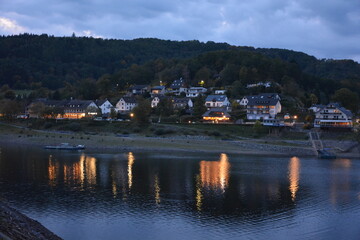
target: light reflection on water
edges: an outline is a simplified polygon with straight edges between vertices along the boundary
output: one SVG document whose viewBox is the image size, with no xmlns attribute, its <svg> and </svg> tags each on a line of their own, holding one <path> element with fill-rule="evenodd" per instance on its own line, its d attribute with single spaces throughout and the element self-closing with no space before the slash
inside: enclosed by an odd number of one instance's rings
<svg viewBox="0 0 360 240">
<path fill-rule="evenodd" d="M 120 154 L 107 154 L 34 150 L 24 148 L 14 149 L 7 147 L 0 150 L 0 196 L 7 199 L 14 206 L 42 223 L 61 236 L 67 239 L 104 239 L 111 239 L 120 235 L 127 239 L 215 239 L 219 238 L 226 239 L 253 238 L 281 239 L 291 235 L 293 239 L 324 238 L 329 239 L 342 238 L 351 239 L 360 233 L 355 223 L 360 220 L 360 182 L 359 175 L 360 165 L 358 160 L 343 159 L 331 160 L 262 157 L 204 154 L 160 155 L 131 152 Z"/>
</svg>

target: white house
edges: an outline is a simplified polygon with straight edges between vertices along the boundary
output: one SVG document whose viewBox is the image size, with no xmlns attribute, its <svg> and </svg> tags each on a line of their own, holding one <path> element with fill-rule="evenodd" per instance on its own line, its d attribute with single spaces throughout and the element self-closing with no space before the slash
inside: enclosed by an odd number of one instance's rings
<svg viewBox="0 0 360 240">
<path fill-rule="evenodd" d="M 110 114 L 112 108 L 114 108 L 114 106 L 106 99 L 104 100 L 96 100 L 95 103 L 101 111 L 102 115 L 105 115 Z"/>
<path fill-rule="evenodd" d="M 117 112 L 124 113 L 130 112 L 133 108 L 137 106 L 137 102 L 136 98 L 132 97 L 122 97 L 117 103 L 115 108 Z"/>
<path fill-rule="evenodd" d="M 329 103 L 328 105 L 324 106 L 318 110 L 315 114 L 314 127 L 323 128 L 352 128 L 353 124 L 352 121 L 353 114 L 348 110 L 343 107 L 338 103 Z"/>
<path fill-rule="evenodd" d="M 308 109 L 311 111 L 315 113 L 322 109 L 323 108 L 327 106 L 319 104 L 318 104 L 314 104 Z"/>
<path fill-rule="evenodd" d="M 247 84 L 246 88 L 251 88 L 255 87 L 264 86 L 266 88 L 272 87 L 271 86 L 271 82 L 257 82 L 259 83 L 251 84 Z"/>
<path fill-rule="evenodd" d="M 190 87 L 187 92 L 186 95 L 186 97 L 190 98 L 194 98 L 197 97 L 202 94 L 207 92 L 207 89 L 203 87 Z"/>
<path fill-rule="evenodd" d="M 247 102 L 246 108 L 247 114 L 247 119 L 252 120 L 258 120 L 273 119 L 275 118 L 277 114 L 281 112 L 281 108 L 280 97 L 276 94 L 272 94 L 266 93 L 268 94 L 262 94 L 250 96 L 246 96 Z"/>
<path fill-rule="evenodd" d="M 215 94 L 218 95 L 224 95 L 226 92 L 226 90 L 215 90 Z"/>
<path fill-rule="evenodd" d="M 175 109 L 185 109 L 186 107 L 193 108 L 193 103 L 191 99 L 192 98 L 174 98 L 173 101 L 173 105 Z"/>
<path fill-rule="evenodd" d="M 226 95 L 209 95 L 205 100 L 205 106 L 208 108 L 214 108 L 229 107 L 230 105 L 230 103 Z"/>
<path fill-rule="evenodd" d="M 135 85 L 131 87 L 127 90 L 130 92 L 130 95 L 139 95 L 143 94 L 147 92 L 149 92 L 149 86 L 147 85 Z"/>
<path fill-rule="evenodd" d="M 157 106 L 161 100 L 165 98 L 165 96 L 161 95 L 157 95 L 159 96 L 154 96 L 151 101 L 151 107 L 153 108 L 157 107 Z"/>
<path fill-rule="evenodd" d="M 164 95 L 166 92 L 165 86 L 155 86 L 151 88 L 151 93 L 150 93 L 152 97 L 156 96 L 157 95 Z"/>
</svg>

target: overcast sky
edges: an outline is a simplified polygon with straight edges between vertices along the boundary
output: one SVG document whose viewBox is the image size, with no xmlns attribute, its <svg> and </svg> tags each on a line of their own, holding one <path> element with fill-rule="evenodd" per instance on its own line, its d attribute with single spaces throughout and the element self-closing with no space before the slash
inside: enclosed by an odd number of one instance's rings
<svg viewBox="0 0 360 240">
<path fill-rule="evenodd" d="M 223 42 L 239 46 L 249 46 L 271 48 L 283 48 L 301 51 L 319 58 L 348 59 L 353 59 L 360 62 L 360 0 L 203 0 L 184 0 L 180 1 L 158 0 L 0 0 L 0 35 L 7 35 L 17 34 L 26 32 L 40 34 L 44 33 L 57 36 L 70 36 L 73 32 L 78 36 L 88 36 L 121 39 L 131 39 L 143 37 L 151 37 L 174 40 L 193 40 Z"/>
</svg>

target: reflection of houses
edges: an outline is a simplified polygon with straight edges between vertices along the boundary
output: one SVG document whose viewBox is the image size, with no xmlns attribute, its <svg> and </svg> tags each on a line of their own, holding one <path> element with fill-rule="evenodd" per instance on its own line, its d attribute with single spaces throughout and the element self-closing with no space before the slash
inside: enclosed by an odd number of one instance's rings
<svg viewBox="0 0 360 240">
<path fill-rule="evenodd" d="M 194 98 L 199 96 L 199 95 L 203 94 L 207 92 L 207 89 L 203 87 L 190 87 L 187 92 L 186 95 L 186 97 Z"/>
<path fill-rule="evenodd" d="M 258 120 L 275 118 L 277 114 L 281 112 L 281 108 L 280 99 L 278 95 L 279 94 L 266 93 L 268 94 L 262 94 L 251 96 L 246 96 L 246 101 L 243 97 L 242 101 L 247 102 L 246 108 L 247 112 L 247 119 L 252 120 Z"/>
<path fill-rule="evenodd" d="M 104 100 L 96 100 L 95 103 L 101 111 L 102 115 L 106 115 L 110 114 L 112 108 L 114 108 L 112 104 L 106 99 Z"/>
<path fill-rule="evenodd" d="M 155 86 L 151 88 L 151 96 L 154 97 L 156 95 L 164 95 L 166 93 L 165 86 Z"/>
<path fill-rule="evenodd" d="M 88 156 L 81 154 L 79 161 L 68 163 L 60 164 L 57 161 L 53 160 L 52 155 L 49 156 L 48 175 L 49 180 L 49 184 L 53 186 L 55 185 L 63 179 L 63 182 L 67 185 L 76 185 L 84 188 L 86 183 L 87 186 L 93 186 L 97 184 L 97 173 L 96 158 Z"/>
<path fill-rule="evenodd" d="M 329 104 L 321 108 L 315 114 L 315 116 L 314 127 L 327 128 L 352 128 L 352 112 L 344 108 L 338 103 L 329 103 Z"/>
<path fill-rule="evenodd" d="M 208 108 L 219 108 L 223 107 L 225 108 L 230 106 L 230 103 L 226 95 L 209 95 L 205 100 L 205 106 Z"/>
<path fill-rule="evenodd" d="M 202 119 L 206 121 L 219 122 L 229 121 L 231 116 L 230 115 L 227 111 L 226 108 L 211 108 L 201 116 L 204 118 Z"/>
<path fill-rule="evenodd" d="M 219 161 L 201 161 L 200 164 L 200 178 L 202 187 L 211 188 L 216 190 L 220 190 L 224 191 L 228 187 L 230 174 L 230 164 L 228 160 L 227 154 L 221 153 Z"/>
<path fill-rule="evenodd" d="M 137 106 L 137 101 L 135 97 L 123 97 L 117 102 L 116 107 L 116 111 L 121 113 L 125 113 L 130 112 L 133 108 Z"/>
<path fill-rule="evenodd" d="M 189 98 L 174 98 L 173 101 L 173 105 L 174 109 L 184 109 L 188 107 L 188 108 L 192 108 L 193 107 L 193 103 L 191 99 Z"/>
</svg>

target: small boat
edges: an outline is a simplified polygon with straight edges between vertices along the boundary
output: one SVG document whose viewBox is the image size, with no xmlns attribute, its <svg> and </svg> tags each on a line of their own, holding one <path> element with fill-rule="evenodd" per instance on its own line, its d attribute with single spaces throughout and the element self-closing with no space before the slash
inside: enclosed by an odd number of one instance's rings
<svg viewBox="0 0 360 240">
<path fill-rule="evenodd" d="M 85 149 L 85 145 L 71 145 L 68 143 L 62 143 L 58 145 L 48 145 L 43 148 L 47 149 L 51 149 L 66 150 L 81 150 Z"/>
<path fill-rule="evenodd" d="M 325 149 L 320 149 L 316 151 L 318 152 L 318 158 L 323 159 L 336 159 L 336 155 L 332 153 Z"/>
</svg>

